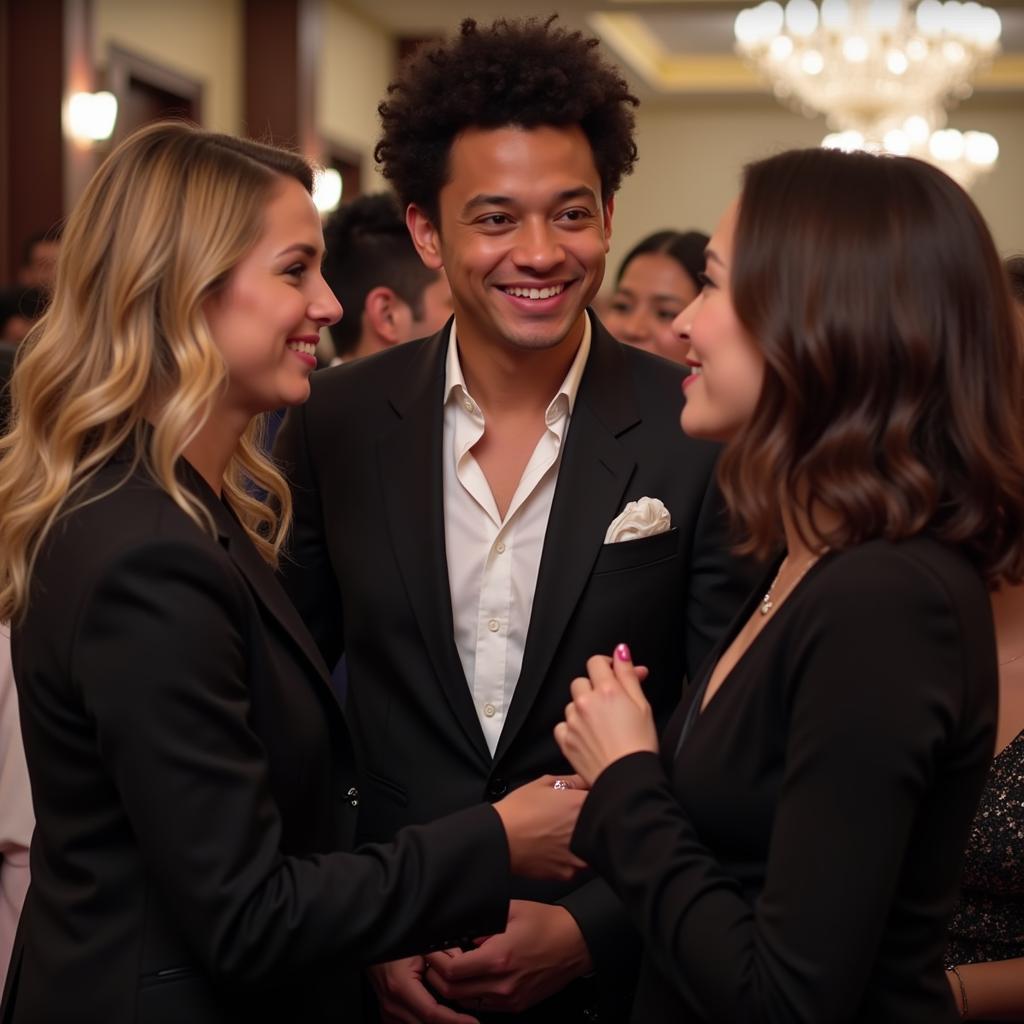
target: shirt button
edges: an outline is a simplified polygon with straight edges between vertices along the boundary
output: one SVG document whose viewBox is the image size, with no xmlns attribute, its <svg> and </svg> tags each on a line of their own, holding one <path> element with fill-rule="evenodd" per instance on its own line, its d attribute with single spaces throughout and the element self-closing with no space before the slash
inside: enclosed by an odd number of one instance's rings
<svg viewBox="0 0 1024 1024">
<path fill-rule="evenodd" d="M 484 705 L 483 711 L 485 716 L 489 718 L 493 717 L 496 712 L 496 708 L 491 704 L 489 703 Z"/>
<path fill-rule="evenodd" d="M 506 549 L 505 543 L 500 541 L 496 544 L 495 549 L 498 554 L 504 553 Z"/>
<path fill-rule="evenodd" d="M 488 629 L 492 632 L 496 632 L 499 630 L 500 626 L 499 622 L 495 619 L 491 619 L 488 623 Z"/>
<path fill-rule="evenodd" d="M 466 399 L 463 404 L 466 411 L 472 413 L 474 410 L 474 403 L 470 400 Z"/>
</svg>

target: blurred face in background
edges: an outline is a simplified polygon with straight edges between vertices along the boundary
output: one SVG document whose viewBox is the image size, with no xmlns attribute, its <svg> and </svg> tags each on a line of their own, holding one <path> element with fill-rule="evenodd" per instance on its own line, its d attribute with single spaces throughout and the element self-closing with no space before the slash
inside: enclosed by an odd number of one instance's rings
<svg viewBox="0 0 1024 1024">
<path fill-rule="evenodd" d="M 685 365 L 685 348 L 673 326 L 673 320 L 696 298 L 698 286 L 675 259 L 664 253 L 651 252 L 638 254 L 624 268 L 614 293 L 604 313 L 604 325 L 619 340 Z"/>
<path fill-rule="evenodd" d="M 30 248 L 26 262 L 18 271 L 18 283 L 25 287 L 37 288 L 47 291 L 52 291 L 55 282 L 57 261 L 60 251 L 61 241 L 52 239 L 44 239 L 36 242 Z"/>
</svg>

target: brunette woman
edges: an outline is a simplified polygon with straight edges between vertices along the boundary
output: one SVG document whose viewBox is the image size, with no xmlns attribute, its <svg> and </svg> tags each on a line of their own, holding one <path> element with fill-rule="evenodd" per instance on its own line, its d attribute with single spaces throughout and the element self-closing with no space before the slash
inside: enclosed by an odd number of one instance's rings
<svg viewBox="0 0 1024 1024">
<path fill-rule="evenodd" d="M 659 746 L 628 650 L 592 660 L 555 735 L 577 770 L 593 785 L 574 834 L 573 848 L 607 878 L 629 908 L 646 941 L 646 962 L 632 1018 L 638 1022 L 952 1022 L 960 1016 L 943 969 L 945 929 L 955 899 L 963 849 L 992 754 L 996 719 L 997 665 L 988 587 L 1024 577 L 1024 371 L 1006 284 L 988 229 L 968 196 L 941 171 L 918 161 L 816 150 L 783 154 L 748 167 L 740 200 L 725 214 L 708 247 L 704 290 L 677 322 L 693 367 L 681 421 L 687 433 L 728 442 L 719 469 L 728 504 L 751 552 L 784 551 L 695 681 Z"/>
</svg>

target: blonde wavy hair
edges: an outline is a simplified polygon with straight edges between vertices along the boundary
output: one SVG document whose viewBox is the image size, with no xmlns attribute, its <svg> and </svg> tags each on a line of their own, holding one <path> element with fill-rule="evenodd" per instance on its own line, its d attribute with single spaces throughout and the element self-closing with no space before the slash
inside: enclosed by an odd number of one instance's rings
<svg viewBox="0 0 1024 1024">
<path fill-rule="evenodd" d="M 26 609 L 34 560 L 57 519 L 87 501 L 87 485 L 115 453 L 126 447 L 133 453 L 125 477 L 142 467 L 200 527 L 215 533 L 209 513 L 176 477 L 176 462 L 203 425 L 227 381 L 227 369 L 204 316 L 204 304 L 258 239 L 268 198 L 282 175 L 294 178 L 311 192 L 314 171 L 301 157 L 287 151 L 177 123 L 157 123 L 139 130 L 119 145 L 95 174 L 65 227 L 52 306 L 21 345 L 12 379 L 10 431 L 0 439 L 0 621 L 16 620 Z M 264 559 L 275 566 L 291 518 L 291 501 L 287 483 L 261 449 L 262 418 L 255 419 L 240 440 L 224 477 L 223 494 Z"/>
</svg>

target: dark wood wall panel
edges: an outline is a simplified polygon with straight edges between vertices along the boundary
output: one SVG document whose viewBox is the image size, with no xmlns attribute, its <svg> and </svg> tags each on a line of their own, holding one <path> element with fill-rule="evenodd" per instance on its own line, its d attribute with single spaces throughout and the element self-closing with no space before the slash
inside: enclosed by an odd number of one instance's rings
<svg viewBox="0 0 1024 1024">
<path fill-rule="evenodd" d="M 2 15 L 6 38 L 0 73 L 4 79 L 2 98 L 5 107 L 0 123 L 4 136 L 2 148 L 5 171 L 0 183 L 4 193 L 0 200 L 5 209 L 4 257 L 0 279 L 7 283 L 20 263 L 23 244 L 34 232 L 51 228 L 62 218 L 64 210 L 64 144 L 61 121 L 65 59 L 64 40 L 64 0 L 0 0 L 5 8 Z"/>
<path fill-rule="evenodd" d="M 244 133 L 254 139 L 297 148 L 309 159 L 319 160 L 322 148 L 315 122 L 315 96 L 322 30 L 322 0 L 245 0 L 243 41 L 244 49 Z"/>
</svg>

